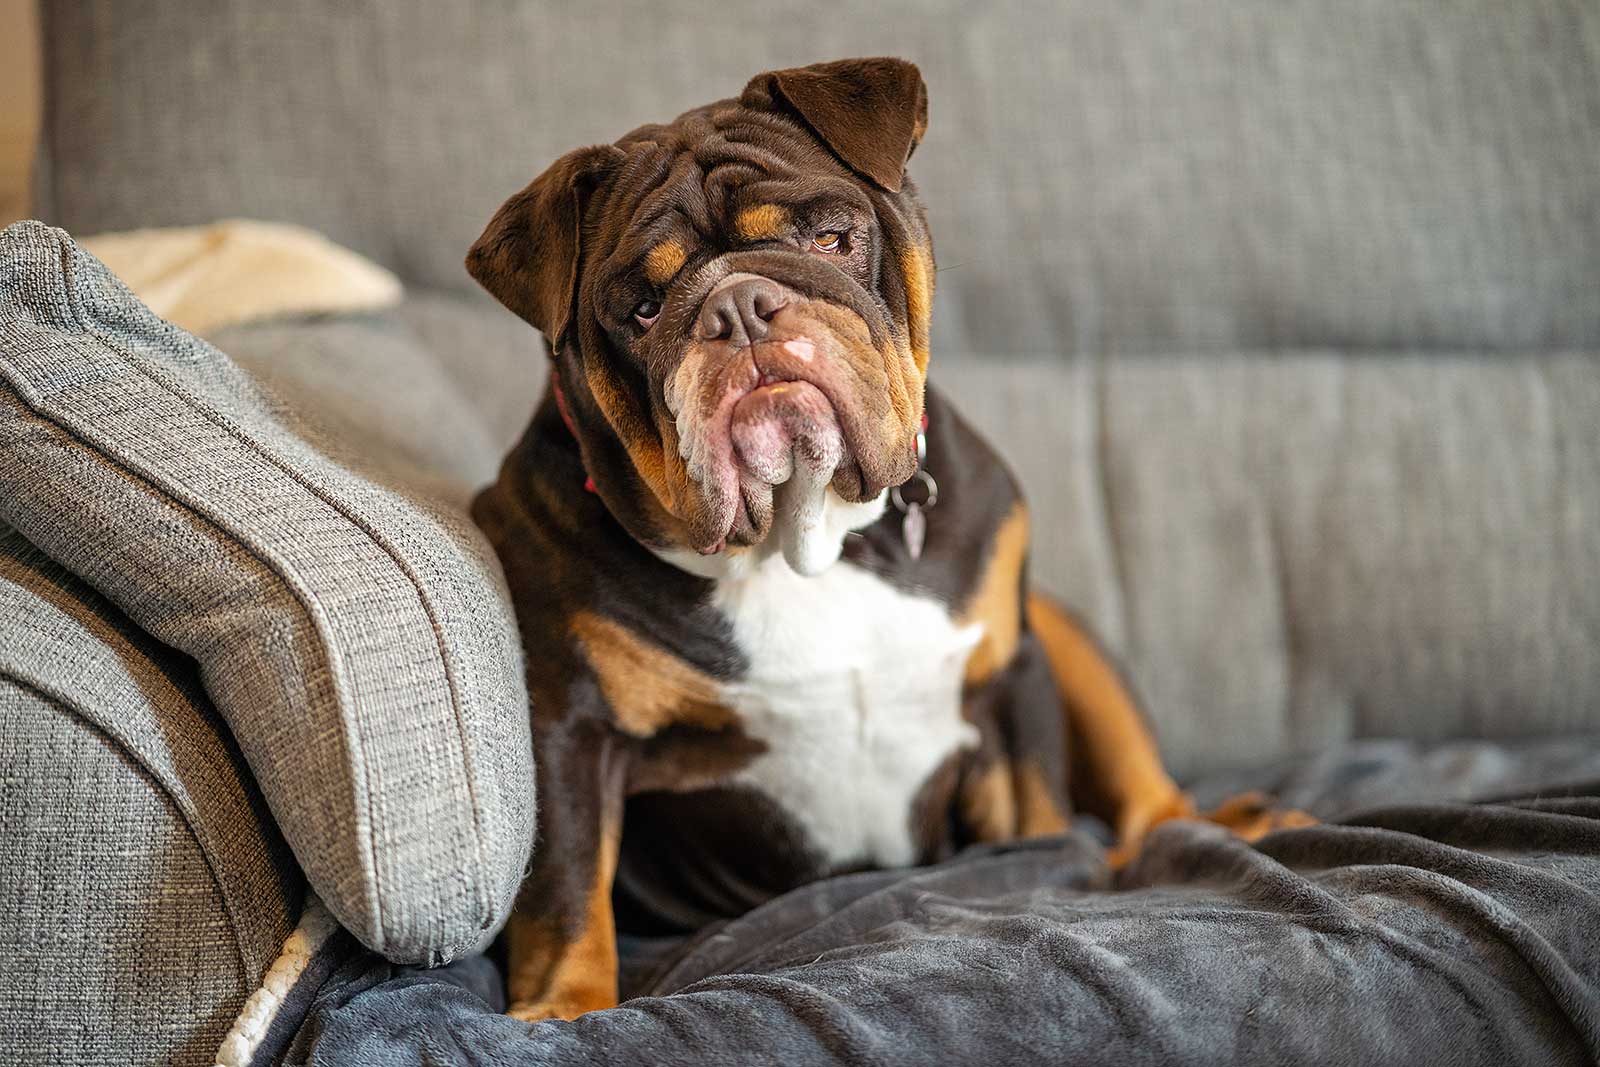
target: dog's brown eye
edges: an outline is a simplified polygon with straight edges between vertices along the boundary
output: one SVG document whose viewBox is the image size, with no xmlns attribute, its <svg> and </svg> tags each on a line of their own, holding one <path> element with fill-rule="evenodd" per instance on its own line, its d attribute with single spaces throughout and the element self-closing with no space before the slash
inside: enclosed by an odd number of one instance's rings
<svg viewBox="0 0 1600 1067">
<path fill-rule="evenodd" d="M 657 300 L 647 299 L 640 302 L 633 311 L 634 318 L 641 329 L 649 329 L 659 316 L 661 312 L 661 305 Z"/>
<path fill-rule="evenodd" d="M 813 239 L 813 245 L 817 250 L 827 253 L 837 253 L 843 251 L 843 236 L 841 232 L 825 231 L 816 234 Z"/>
</svg>

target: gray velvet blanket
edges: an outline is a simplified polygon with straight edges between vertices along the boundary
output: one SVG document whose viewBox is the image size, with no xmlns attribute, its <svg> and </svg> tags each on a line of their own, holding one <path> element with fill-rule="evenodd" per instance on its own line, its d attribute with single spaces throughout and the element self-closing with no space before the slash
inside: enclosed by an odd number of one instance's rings
<svg viewBox="0 0 1600 1067">
<path fill-rule="evenodd" d="M 1600 743 L 1584 738 L 1509 753 L 1492 745 L 1457 745 L 1422 751 L 1406 745 L 1365 745 L 1270 776 L 1291 800 L 1319 811 L 1366 799 L 1402 798 L 1317 827 L 1276 834 L 1252 848 L 1207 825 L 1181 822 L 1158 829 L 1139 861 L 1113 876 L 1087 833 L 967 852 L 939 867 L 841 877 L 799 890 L 667 952 L 635 981 L 640 995 L 614 1010 L 530 1026 L 500 1016 L 499 973 L 482 957 L 435 971 L 408 970 L 358 957 L 319 975 L 299 1034 L 276 1043 L 279 1062 L 352 1065 L 957 1064 L 1551 1064 L 1600 1062 Z M 1523 794 L 1475 804 L 1455 799 L 1498 791 Z M 1201 794 L 1260 780 L 1200 785 Z"/>
</svg>

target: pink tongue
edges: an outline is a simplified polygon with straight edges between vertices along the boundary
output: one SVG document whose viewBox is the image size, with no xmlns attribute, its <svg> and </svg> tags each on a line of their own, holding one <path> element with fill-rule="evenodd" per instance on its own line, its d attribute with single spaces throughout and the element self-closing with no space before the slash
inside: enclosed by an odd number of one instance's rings
<svg viewBox="0 0 1600 1067">
<path fill-rule="evenodd" d="M 830 475 L 843 453 L 842 437 L 831 405 L 816 387 L 806 382 L 787 382 L 760 388 L 740 400 L 732 412 L 731 437 L 739 462 L 753 479 L 772 486 L 783 484 L 796 474 L 796 465 L 802 465 L 808 475 Z"/>
</svg>

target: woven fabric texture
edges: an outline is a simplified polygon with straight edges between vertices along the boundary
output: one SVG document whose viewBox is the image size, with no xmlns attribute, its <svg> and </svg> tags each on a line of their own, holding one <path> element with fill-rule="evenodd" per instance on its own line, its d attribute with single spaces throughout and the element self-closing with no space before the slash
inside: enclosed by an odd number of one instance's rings
<svg viewBox="0 0 1600 1067">
<path fill-rule="evenodd" d="M 437 962 L 482 947 L 506 916 L 531 844 L 534 808 L 526 700 L 516 628 L 492 554 L 469 524 L 423 508 L 334 464 L 286 427 L 284 414 L 218 350 L 154 318 L 103 267 L 59 230 L 18 223 L 0 237 L 0 517 L 111 600 L 149 633 L 198 661 L 204 686 L 236 737 L 294 854 L 331 911 L 367 945 L 400 961 Z"/>
<path fill-rule="evenodd" d="M 250 217 L 301 222 L 387 265 L 412 284 L 469 289 L 461 258 L 496 206 L 562 153 L 737 93 L 756 71 L 854 55 L 900 54 L 920 63 L 930 87 L 930 127 L 910 166 L 927 202 L 940 265 L 934 349 L 1053 357 L 1080 352 L 1311 346 L 1462 349 L 1600 344 L 1600 77 L 1600 4 L 1585 0 L 1035 0 L 990 5 L 957 0 L 865 0 L 807 6 L 774 0 L 718 5 L 627 0 L 572 5 L 495 0 L 466 4 L 227 0 L 199 17 L 186 0 L 147 0 L 132 18 L 117 0 L 44 5 L 49 186 L 40 198 L 73 233 Z"/>
<path fill-rule="evenodd" d="M 119 1063 L 208 1064 L 239 1003 L 270 966 L 299 912 L 304 881 L 255 790 L 251 774 L 201 687 L 194 663 L 148 637 L 112 605 L 12 531 L 0 525 L 0 826 L 4 827 L 4 860 L 0 870 L 0 1059 L 4 1063 Z"/>
<path fill-rule="evenodd" d="M 1600 352 L 1346 352 L 1300 350 L 1073 360 L 1058 364 L 973 358 L 936 358 L 932 376 L 1016 469 L 1031 500 L 1034 580 L 1072 602 L 1122 656 L 1150 711 L 1167 762 L 1184 776 L 1260 763 L 1362 737 L 1510 737 L 1600 730 L 1600 528 Z"/>
<path fill-rule="evenodd" d="M 443 368 L 443 361 L 403 322 L 397 308 L 375 313 L 260 322 L 226 327 L 206 337 L 293 412 L 300 434 L 314 441 L 318 449 L 370 478 L 401 489 L 425 501 L 441 501 L 464 513 L 476 491 L 493 478 L 507 444 L 492 441 L 483 417 Z M 485 383 L 487 391 L 523 395 L 502 383 Z M 529 397 L 520 415 L 524 422 L 533 402 Z M 475 359 L 456 359 L 454 363 L 474 364 Z"/>
</svg>

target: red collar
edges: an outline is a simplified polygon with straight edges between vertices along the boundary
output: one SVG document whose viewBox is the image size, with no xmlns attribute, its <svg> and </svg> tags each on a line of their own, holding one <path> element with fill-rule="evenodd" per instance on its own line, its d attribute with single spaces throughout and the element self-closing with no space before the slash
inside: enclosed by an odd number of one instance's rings
<svg viewBox="0 0 1600 1067">
<path fill-rule="evenodd" d="M 560 381 L 558 371 L 553 362 L 550 367 L 550 383 L 558 411 L 566 427 L 576 443 L 579 439 Z M 587 492 L 598 495 L 598 491 L 591 475 L 586 477 L 584 488 Z"/>
</svg>

